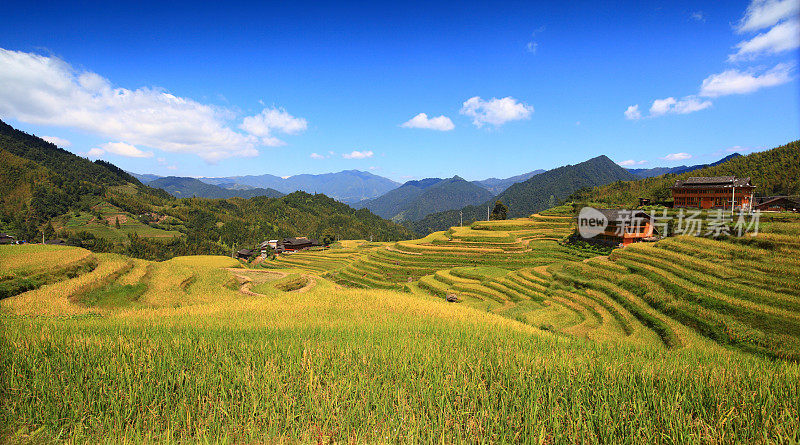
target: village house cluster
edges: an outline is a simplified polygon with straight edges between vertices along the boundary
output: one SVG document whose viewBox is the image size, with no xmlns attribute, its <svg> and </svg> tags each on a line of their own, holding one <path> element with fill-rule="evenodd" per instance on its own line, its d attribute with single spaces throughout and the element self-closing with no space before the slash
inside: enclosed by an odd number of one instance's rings
<svg viewBox="0 0 800 445">
<path fill-rule="evenodd" d="M 256 249 L 242 249 L 236 252 L 237 259 L 249 259 L 256 256 L 266 257 L 270 250 L 278 254 L 285 253 L 291 253 L 303 250 L 312 247 L 318 247 L 323 245 L 320 242 L 314 239 L 306 237 L 293 237 L 287 238 L 263 241 Z"/>
<path fill-rule="evenodd" d="M 703 236 L 741 236 L 745 233 L 757 233 L 760 212 L 800 212 L 800 199 L 788 196 L 754 197 L 756 186 L 752 184 L 750 178 L 738 178 L 734 176 L 694 177 L 677 181 L 671 189 L 673 200 L 672 207 L 679 210 L 670 214 L 666 207 L 650 212 L 622 209 L 594 209 L 604 222 L 603 229 L 586 235 L 580 233 L 585 241 L 612 246 L 626 246 L 634 242 L 654 241 L 662 237 L 672 235 Z M 640 206 L 650 205 L 650 199 L 639 198 Z M 581 230 L 580 216 L 578 222 Z"/>
</svg>

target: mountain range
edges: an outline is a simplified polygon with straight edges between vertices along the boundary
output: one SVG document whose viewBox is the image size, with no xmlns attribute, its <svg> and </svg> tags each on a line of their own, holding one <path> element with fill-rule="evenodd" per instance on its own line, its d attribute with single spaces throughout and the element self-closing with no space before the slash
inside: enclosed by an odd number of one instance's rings
<svg viewBox="0 0 800 445">
<path fill-rule="evenodd" d="M 680 174 L 689 172 L 712 166 L 715 166 L 728 161 L 743 156 L 738 153 L 733 153 L 713 163 L 707 164 L 700 164 L 691 166 L 663 167 L 658 167 L 646 169 L 629 169 L 627 170 L 640 178 L 647 178 L 664 175 L 665 174 Z"/>
<path fill-rule="evenodd" d="M 491 178 L 479 181 L 471 181 L 474 183 L 488 190 L 494 195 L 501 193 L 507 189 L 507 188 L 516 183 L 525 181 L 535 175 L 545 172 L 545 170 L 540 169 L 503 179 Z"/>
<path fill-rule="evenodd" d="M 432 213 L 417 221 L 408 222 L 404 224 L 420 235 L 458 225 L 462 214 L 465 223 L 486 218 L 487 208 L 497 201 L 503 202 L 508 208 L 508 218 L 523 217 L 556 205 L 578 189 L 603 185 L 618 181 L 629 181 L 637 179 L 634 174 L 619 166 L 606 156 L 602 155 L 574 165 L 568 165 L 537 174 L 522 182 L 514 184 L 498 195 L 479 205 L 474 205 L 442 212 Z"/>
<path fill-rule="evenodd" d="M 162 189 L 174 196 L 178 198 L 196 197 L 226 199 L 234 197 L 249 198 L 259 196 L 263 196 L 273 198 L 284 196 L 285 194 L 270 188 L 269 189 L 249 187 L 245 188 L 224 188 L 219 186 L 206 183 L 194 178 L 169 176 L 167 177 L 160 177 L 147 183 L 148 186 Z"/>
<path fill-rule="evenodd" d="M 377 198 L 354 204 L 355 207 L 367 208 L 373 213 L 384 218 L 397 222 L 418 220 L 431 213 L 445 211 L 483 202 L 490 198 L 494 195 L 488 190 L 458 176 L 446 179 L 432 178 L 407 182 L 401 186 Z"/>
</svg>

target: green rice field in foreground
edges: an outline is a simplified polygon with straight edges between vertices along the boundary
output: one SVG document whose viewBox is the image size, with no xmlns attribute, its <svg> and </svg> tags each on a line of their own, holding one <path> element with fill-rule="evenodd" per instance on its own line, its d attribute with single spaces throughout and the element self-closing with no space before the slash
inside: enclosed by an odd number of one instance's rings
<svg viewBox="0 0 800 445">
<path fill-rule="evenodd" d="M 0 428 L 5 443 L 78 442 L 220 442 L 227 443 L 298 442 L 752 443 L 791 443 L 800 440 L 800 368 L 797 364 L 800 304 L 798 245 L 784 222 L 752 239 L 734 242 L 682 237 L 628 247 L 604 257 L 557 243 L 570 231 L 569 218 L 556 213 L 453 229 L 418 240 L 382 244 L 349 242 L 341 248 L 290 255 L 249 268 L 226 257 L 181 257 L 158 263 L 58 246 L 0 246 L 0 284 L 10 289 L 51 269 L 58 281 L 41 280 L 0 302 Z M 456 294 L 461 303 L 446 303 L 445 294 Z M 80 264 L 71 277 L 63 271 Z"/>
</svg>

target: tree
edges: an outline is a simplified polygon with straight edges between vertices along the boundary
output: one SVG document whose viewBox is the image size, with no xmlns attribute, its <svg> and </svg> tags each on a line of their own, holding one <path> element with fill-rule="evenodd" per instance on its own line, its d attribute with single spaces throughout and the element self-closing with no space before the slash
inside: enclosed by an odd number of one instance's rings
<svg viewBox="0 0 800 445">
<path fill-rule="evenodd" d="M 335 241 L 335 237 L 331 234 L 324 234 L 322 238 L 322 244 L 327 247 Z"/>
<path fill-rule="evenodd" d="M 55 236 L 55 231 L 53 227 L 51 222 L 47 222 L 49 223 L 43 228 L 43 234 L 45 239 L 53 239 Z"/>
<path fill-rule="evenodd" d="M 508 207 L 498 200 L 496 201 L 493 209 L 491 213 L 491 218 L 489 219 L 496 220 L 503 220 L 507 219 Z"/>
<path fill-rule="evenodd" d="M 116 229 L 120 229 L 121 227 L 119 220 L 119 219 L 118 215 L 115 219 L 115 227 Z"/>
<path fill-rule="evenodd" d="M 558 204 L 558 202 L 554 195 L 550 195 L 550 197 L 548 201 L 548 208 L 552 208 L 557 206 Z"/>
</svg>

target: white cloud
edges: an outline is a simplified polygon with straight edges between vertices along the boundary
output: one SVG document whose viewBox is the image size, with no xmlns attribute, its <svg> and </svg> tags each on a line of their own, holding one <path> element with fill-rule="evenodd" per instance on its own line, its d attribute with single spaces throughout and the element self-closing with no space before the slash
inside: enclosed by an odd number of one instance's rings
<svg viewBox="0 0 800 445">
<path fill-rule="evenodd" d="M 510 121 L 528 119 L 534 111 L 533 107 L 520 102 L 510 96 L 501 99 L 493 98 L 489 100 L 484 100 L 477 96 L 469 99 L 463 103 L 460 113 L 473 118 L 473 124 L 479 128 L 487 124 L 497 127 Z"/>
<path fill-rule="evenodd" d="M 145 152 L 132 145 L 122 142 L 111 142 L 102 144 L 100 148 L 97 147 L 90 149 L 89 153 L 94 154 L 98 157 L 105 152 L 127 157 L 145 158 L 154 156 L 152 152 Z"/>
<path fill-rule="evenodd" d="M 87 152 L 87 156 L 91 158 L 99 158 L 105 153 L 103 149 L 97 148 L 92 148 Z"/>
<path fill-rule="evenodd" d="M 705 22 L 706 20 L 705 16 L 703 11 L 695 11 L 690 14 L 690 18 L 693 20 L 700 22 Z"/>
<path fill-rule="evenodd" d="M 642 160 L 638 161 L 631 159 L 630 160 L 626 160 L 618 162 L 617 164 L 624 167 L 639 165 L 647 164 L 649 162 L 646 160 Z"/>
<path fill-rule="evenodd" d="M 672 97 L 654 100 L 649 111 L 651 117 L 656 117 L 668 114 L 686 114 L 702 110 L 712 106 L 711 101 L 703 100 L 695 96 L 688 96 L 679 100 Z"/>
<path fill-rule="evenodd" d="M 724 71 L 724 72 L 712 75 L 703 80 L 701 87 L 700 95 L 707 97 L 716 97 L 734 94 L 744 94 L 753 92 L 763 88 L 780 85 L 788 82 L 792 80 L 791 73 L 793 66 L 789 64 L 779 64 L 760 75 L 755 74 L 751 71 L 741 71 L 734 69 Z"/>
<path fill-rule="evenodd" d="M 770 54 L 775 54 L 795 49 L 800 47 L 800 20 L 795 19 L 783 22 L 773 27 L 767 32 L 759 34 L 749 40 L 743 41 L 736 45 L 737 52 L 728 56 L 728 61 L 733 62 L 743 60 L 751 60 L 761 55 Z"/>
<path fill-rule="evenodd" d="M 641 118 L 642 117 L 641 113 L 639 109 L 639 105 L 637 104 L 638 105 L 633 105 L 628 107 L 624 113 L 626 119 L 631 120 L 637 120 Z"/>
<path fill-rule="evenodd" d="M 274 108 L 264 109 L 259 115 L 245 117 L 239 128 L 254 136 L 258 137 L 265 146 L 275 146 L 284 145 L 284 142 L 276 138 L 272 135 L 273 131 L 291 135 L 299 133 L 307 129 L 307 121 L 302 118 L 298 118 L 291 115 L 282 109 Z"/>
<path fill-rule="evenodd" d="M 173 165 L 170 165 L 166 167 L 169 170 L 173 170 L 171 171 L 177 170 L 177 166 Z"/>
<path fill-rule="evenodd" d="M 323 159 L 326 157 L 324 156 L 319 154 L 314 152 L 315 153 L 311 153 L 310 158 L 315 159 Z"/>
<path fill-rule="evenodd" d="M 440 131 L 449 131 L 454 129 L 454 124 L 449 118 L 443 115 L 436 117 L 428 118 L 427 113 L 420 113 L 408 121 L 402 124 L 401 127 L 406 128 L 411 128 L 428 129 Z"/>
<path fill-rule="evenodd" d="M 56 136 L 41 136 L 41 139 L 56 145 L 56 146 L 64 148 L 66 147 L 70 147 L 72 145 L 70 141 Z"/>
<path fill-rule="evenodd" d="M 229 126 L 229 121 L 235 118 L 235 113 L 228 109 L 200 103 L 191 99 L 176 96 L 158 88 L 142 87 L 134 90 L 113 87 L 110 81 L 95 73 L 77 70 L 59 58 L 8 50 L 0 48 L 0 115 L 31 124 L 75 128 L 97 135 L 139 146 L 144 146 L 170 152 L 195 154 L 209 161 L 238 156 L 257 156 L 257 147 L 264 143 L 254 135 L 237 132 Z M 288 133 L 298 128 L 297 124 L 276 125 L 273 129 Z"/>
<path fill-rule="evenodd" d="M 693 156 L 687 153 L 681 152 L 679 153 L 675 153 L 669 154 L 664 157 L 660 158 L 668 161 L 679 161 L 689 159 Z"/>
<path fill-rule="evenodd" d="M 342 155 L 343 158 L 348 159 L 363 159 L 372 157 L 374 153 L 371 151 L 357 151 L 355 150 L 350 153 L 346 153 Z"/>
<path fill-rule="evenodd" d="M 736 30 L 741 33 L 755 31 L 772 26 L 787 18 L 795 16 L 800 12 L 800 3 L 796 0 L 752 0 L 746 11 L 744 16 L 736 26 Z"/>
<path fill-rule="evenodd" d="M 371 166 L 370 165 L 369 170 L 374 171 L 380 170 L 380 167 L 375 166 Z"/>
<path fill-rule="evenodd" d="M 528 52 L 533 53 L 531 54 L 536 54 L 536 53 L 538 49 L 538 43 L 534 41 L 531 41 L 527 43 L 526 47 Z"/>
</svg>

